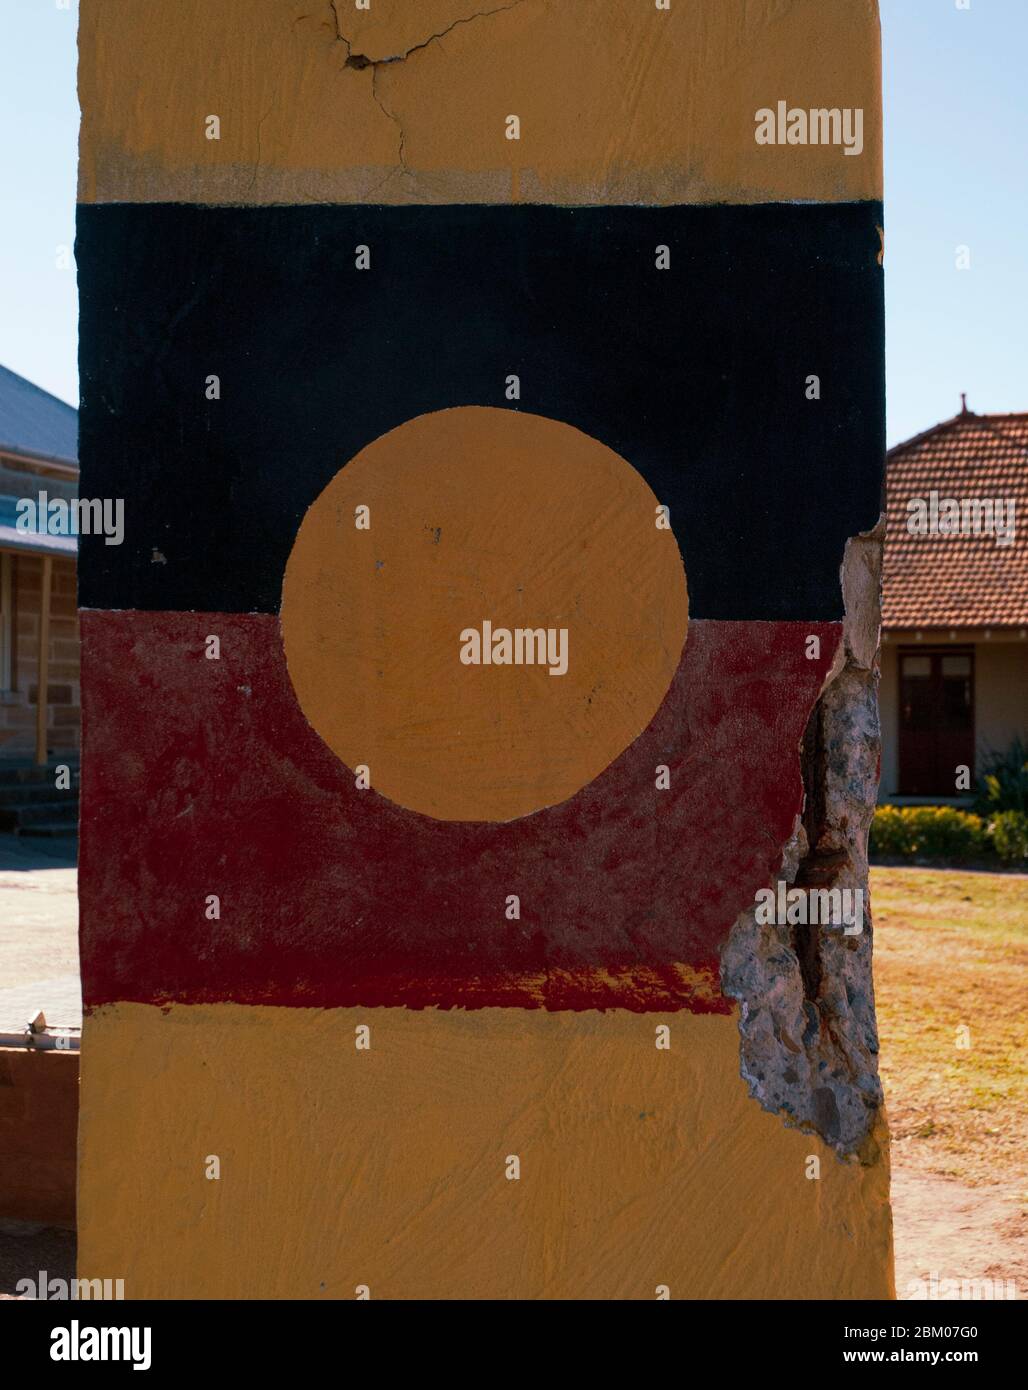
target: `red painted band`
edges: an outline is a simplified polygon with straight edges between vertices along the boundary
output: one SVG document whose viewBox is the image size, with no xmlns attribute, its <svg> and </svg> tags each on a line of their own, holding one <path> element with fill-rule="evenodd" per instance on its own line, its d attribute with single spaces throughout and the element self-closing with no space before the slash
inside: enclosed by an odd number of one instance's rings
<svg viewBox="0 0 1028 1390">
<path fill-rule="evenodd" d="M 591 784 L 560 806 L 505 824 L 436 822 L 354 787 L 354 777 L 309 728 L 289 686 L 276 616 L 119 611 L 82 612 L 84 744 L 80 884 L 84 1002 L 89 1006 L 116 1000 L 250 1003 L 323 1007 L 351 1005 L 730 1011 L 716 984 L 719 951 L 735 918 L 774 874 L 803 798 L 797 747 L 841 637 L 841 624 L 695 621 L 668 696 L 645 733 Z M 204 658 L 207 634 L 220 636 L 220 660 Z M 654 787 L 659 764 L 670 767 L 670 790 Z M 521 920 L 507 920 L 504 903 L 519 895 Z M 208 895 L 220 898 L 220 920 L 204 915 Z M 811 633 L 821 639 L 818 659 L 805 655 Z"/>
</svg>

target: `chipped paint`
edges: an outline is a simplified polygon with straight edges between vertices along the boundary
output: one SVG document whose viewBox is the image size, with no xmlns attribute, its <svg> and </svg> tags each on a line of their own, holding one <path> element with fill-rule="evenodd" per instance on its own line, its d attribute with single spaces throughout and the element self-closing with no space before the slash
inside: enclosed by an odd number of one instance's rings
<svg viewBox="0 0 1028 1390">
<path fill-rule="evenodd" d="M 825 927 L 759 923 L 750 908 L 736 922 L 721 961 L 724 992 L 740 1001 L 741 1068 L 753 1094 L 764 1107 L 803 1129 L 816 1132 L 842 1154 L 859 1153 L 865 1162 L 877 1162 L 883 1095 L 877 1067 L 878 1051 L 872 975 L 873 926 L 870 911 L 865 912 L 864 929 L 851 937 Z M 873 532 L 850 541 L 841 575 L 847 610 L 844 642 L 805 731 L 802 748 L 805 789 L 804 811 L 784 849 L 778 877 L 796 887 L 859 889 L 869 902 L 867 837 L 877 797 L 880 745 L 877 699 L 880 579 L 884 522 Z"/>
</svg>

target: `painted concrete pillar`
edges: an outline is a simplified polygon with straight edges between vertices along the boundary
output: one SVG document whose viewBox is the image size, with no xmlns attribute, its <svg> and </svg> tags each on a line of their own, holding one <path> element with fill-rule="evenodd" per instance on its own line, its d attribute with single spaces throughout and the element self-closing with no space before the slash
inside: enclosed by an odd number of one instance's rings
<svg viewBox="0 0 1028 1390">
<path fill-rule="evenodd" d="M 125 499 L 125 543 L 83 538 L 81 564 L 85 738 L 81 878 L 85 1017 L 80 1155 L 80 1274 L 124 1278 L 128 1297 L 608 1298 L 889 1297 L 892 1287 L 888 1183 L 871 980 L 865 844 L 877 771 L 878 525 L 883 439 L 879 25 L 873 0 L 647 0 L 284 4 L 279 0 L 83 0 L 81 30 L 82 491 Z"/>
</svg>

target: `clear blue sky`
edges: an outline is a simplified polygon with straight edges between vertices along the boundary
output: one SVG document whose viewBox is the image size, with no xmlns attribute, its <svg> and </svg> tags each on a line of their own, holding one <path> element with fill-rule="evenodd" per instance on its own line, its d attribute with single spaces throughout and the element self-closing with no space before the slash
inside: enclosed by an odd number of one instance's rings
<svg viewBox="0 0 1028 1390">
<path fill-rule="evenodd" d="M 970 10 L 957 10 L 955 0 L 881 0 L 885 105 L 886 345 L 889 443 L 899 441 L 958 411 L 960 391 L 967 391 L 969 408 L 983 412 L 1028 411 L 1028 0 L 970 0 Z M 955 270 L 955 247 L 970 247 L 970 270 Z"/>
<path fill-rule="evenodd" d="M 69 269 L 57 270 L 58 246 L 73 247 L 78 121 L 76 82 L 77 0 L 68 10 L 58 9 L 56 0 L 0 0 L 0 363 L 73 404 L 77 404 L 77 299 L 74 263 Z"/>
<path fill-rule="evenodd" d="M 882 0 L 886 123 L 886 251 L 888 438 L 893 443 L 957 412 L 961 390 L 978 411 L 1028 410 L 1028 0 L 970 0 L 970 10 L 957 10 L 956 0 Z M 0 0 L 0 361 L 72 403 L 77 401 L 75 280 L 73 269 L 57 269 L 58 248 L 73 242 L 77 121 L 75 82 L 76 0 L 60 10 L 57 0 Z M 971 269 L 956 270 L 956 247 L 970 247 Z"/>
</svg>

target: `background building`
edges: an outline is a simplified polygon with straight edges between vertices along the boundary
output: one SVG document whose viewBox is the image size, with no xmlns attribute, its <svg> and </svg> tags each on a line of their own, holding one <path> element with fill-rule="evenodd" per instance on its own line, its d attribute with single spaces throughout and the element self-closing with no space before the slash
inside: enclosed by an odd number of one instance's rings
<svg viewBox="0 0 1028 1390">
<path fill-rule="evenodd" d="M 80 706 L 78 621 L 76 610 L 76 537 L 15 529 L 20 498 L 76 498 L 78 483 L 76 410 L 8 369 L 0 366 L 0 829 L 16 829 L 23 833 L 66 833 L 75 826 L 76 806 L 67 792 L 47 795 L 55 781 L 46 764 L 61 760 L 75 767 L 79 740 Z"/>
<path fill-rule="evenodd" d="M 959 801 L 970 797 L 957 788 L 957 768 L 969 766 L 973 780 L 989 750 L 1001 751 L 1028 732 L 1028 446 L 1028 414 L 977 415 L 965 407 L 958 415 L 891 449 L 887 465 L 887 531 L 884 559 L 880 705 L 882 728 L 881 801 Z M 907 525 L 912 499 L 922 499 L 929 509 L 934 492 L 936 515 L 947 498 L 961 504 L 988 501 L 1014 507 L 1014 534 L 1010 543 L 1001 543 L 995 534 L 911 534 Z"/>
</svg>

